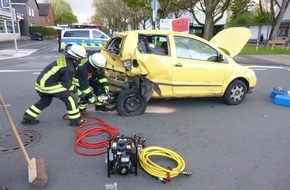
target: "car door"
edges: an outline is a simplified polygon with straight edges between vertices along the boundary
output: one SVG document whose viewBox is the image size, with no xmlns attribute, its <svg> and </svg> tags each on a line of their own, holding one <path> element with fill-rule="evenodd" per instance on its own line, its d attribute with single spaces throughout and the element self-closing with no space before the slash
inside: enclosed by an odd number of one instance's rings
<svg viewBox="0 0 290 190">
<path fill-rule="evenodd" d="M 96 47 L 97 52 L 98 51 L 102 50 L 101 49 L 109 39 L 109 37 L 105 34 L 98 30 L 91 30 L 92 36 L 92 38 L 90 38 L 90 46 L 95 47 Z"/>
<path fill-rule="evenodd" d="M 175 96 L 188 96 L 192 97 L 217 96 L 221 94 L 226 68 L 227 63 L 225 62 L 217 61 L 220 56 L 217 50 L 208 45 L 207 43 L 198 39 L 190 37 L 187 35 L 178 35 L 174 34 L 176 35 L 171 35 L 172 47 L 172 78 L 173 92 Z"/>
</svg>

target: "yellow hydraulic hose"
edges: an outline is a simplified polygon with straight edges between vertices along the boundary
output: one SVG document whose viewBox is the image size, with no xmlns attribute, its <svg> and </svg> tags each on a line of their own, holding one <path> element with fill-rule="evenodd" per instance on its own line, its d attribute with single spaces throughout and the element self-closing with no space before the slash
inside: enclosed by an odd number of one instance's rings
<svg viewBox="0 0 290 190">
<path fill-rule="evenodd" d="M 183 172 L 184 168 L 185 170 L 185 165 L 186 165 L 184 160 L 180 155 L 173 151 L 162 147 L 155 146 L 151 146 L 143 149 L 139 152 L 139 162 L 143 169 L 148 173 L 153 176 L 154 176 L 163 181 L 165 179 L 169 180 L 174 177 L 178 176 L 180 174 L 186 175 L 190 175 L 193 173 L 189 172 Z M 152 156 L 160 156 L 168 158 L 174 160 L 177 164 L 178 165 L 174 168 L 165 168 L 158 165 L 153 162 L 150 158 Z"/>
</svg>

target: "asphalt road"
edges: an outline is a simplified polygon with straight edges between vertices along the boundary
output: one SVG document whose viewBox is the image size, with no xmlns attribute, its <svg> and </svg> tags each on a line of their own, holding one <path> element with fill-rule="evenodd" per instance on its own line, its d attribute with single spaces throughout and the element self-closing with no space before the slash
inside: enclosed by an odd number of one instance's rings
<svg viewBox="0 0 290 190">
<path fill-rule="evenodd" d="M 217 98 L 204 99 L 183 99 L 151 100 L 144 115 L 133 117 L 119 117 L 116 112 L 94 112 L 93 107 L 89 107 L 89 114 L 97 117 L 118 128 L 121 134 L 129 136 L 133 134 L 143 134 L 146 138 L 146 146 L 160 146 L 173 150 L 182 156 L 186 163 L 186 170 L 194 172 L 191 177 L 179 176 L 164 184 L 151 177 L 139 168 L 137 176 L 130 174 L 126 176 L 114 175 L 107 177 L 107 168 L 104 155 L 98 156 L 85 156 L 77 154 L 73 148 L 75 140 L 75 128 L 68 127 L 67 122 L 61 118 L 66 113 L 64 104 L 56 98 L 50 107 L 44 110 L 40 117 L 40 125 L 25 127 L 20 124 L 24 111 L 39 98 L 34 90 L 35 79 L 43 67 L 61 55 L 57 50 L 57 43 L 44 41 L 34 44 L 32 49 L 41 49 L 27 57 L 0 60 L 0 92 L 3 96 L 17 128 L 32 143 L 26 147 L 30 156 L 45 160 L 49 179 L 48 183 L 40 189 L 49 190 L 107 190 L 111 189 L 120 190 L 136 189 L 141 190 L 157 189 L 164 190 L 188 189 L 211 190 L 290 190 L 290 148 L 289 107 L 275 105 L 269 96 L 272 89 L 278 86 L 290 88 L 289 67 L 284 65 L 270 64 L 264 67 L 262 62 L 250 64 L 257 76 L 258 83 L 254 93 L 248 95 L 243 103 L 237 106 L 226 106 Z M 29 184 L 26 163 L 20 151 L 16 149 L 5 153 L 4 148 L 18 147 L 3 111 L 0 111 L 0 186 L 4 185 L 13 190 L 33 190 L 39 188 Z M 172 166 L 172 162 L 166 162 L 167 164 Z M 48 43 L 45 47 L 43 43 Z M 100 136 L 97 140 L 101 140 Z"/>
</svg>

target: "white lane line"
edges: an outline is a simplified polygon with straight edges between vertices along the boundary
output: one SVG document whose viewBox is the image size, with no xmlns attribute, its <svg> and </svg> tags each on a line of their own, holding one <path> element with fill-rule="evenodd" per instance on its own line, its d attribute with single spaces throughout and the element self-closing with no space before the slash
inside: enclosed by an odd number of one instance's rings
<svg viewBox="0 0 290 190">
<path fill-rule="evenodd" d="M 0 70 L 0 73 L 4 73 L 8 72 L 11 73 L 16 72 L 14 73 L 19 72 L 39 72 L 42 70 Z"/>
<path fill-rule="evenodd" d="M 255 65 L 251 65 L 253 66 L 248 66 L 246 67 L 253 68 L 259 68 L 274 69 L 290 69 L 288 67 L 278 66 L 267 66 Z"/>
<path fill-rule="evenodd" d="M 10 104 L 6 104 L 5 107 L 11 107 L 11 105 Z M 3 106 L 1 105 L 0 105 L 1 108 Z"/>
</svg>

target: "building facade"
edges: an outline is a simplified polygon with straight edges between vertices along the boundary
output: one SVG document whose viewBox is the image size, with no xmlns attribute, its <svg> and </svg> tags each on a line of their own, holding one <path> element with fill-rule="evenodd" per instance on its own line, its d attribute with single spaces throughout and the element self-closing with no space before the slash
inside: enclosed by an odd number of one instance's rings
<svg viewBox="0 0 290 190">
<path fill-rule="evenodd" d="M 20 31 L 21 37 L 25 38 L 25 37 L 29 38 L 30 37 L 29 30 L 29 26 L 39 26 L 40 21 L 39 16 L 39 8 L 37 3 L 36 0 L 11 0 L 12 7 L 15 8 L 15 11 L 23 15 L 24 19 L 20 21 L 19 25 L 20 27 Z"/>
<path fill-rule="evenodd" d="M 40 26 L 45 27 L 53 26 L 55 25 L 54 22 L 54 15 L 51 7 L 50 4 L 38 3 L 39 8 L 39 12 Z"/>
</svg>

